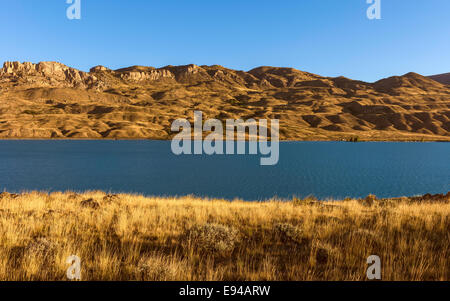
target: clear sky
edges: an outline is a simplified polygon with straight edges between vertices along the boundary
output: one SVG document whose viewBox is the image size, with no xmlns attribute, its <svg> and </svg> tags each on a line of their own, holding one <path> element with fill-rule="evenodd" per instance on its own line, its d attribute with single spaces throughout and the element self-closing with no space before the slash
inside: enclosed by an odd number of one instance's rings
<svg viewBox="0 0 450 301">
<path fill-rule="evenodd" d="M 92 66 L 101 64 L 113 69 L 133 65 L 160 66 L 186 64 L 210 65 L 217 64 L 234 69 L 248 70 L 261 65 L 292 67 L 326 76 L 337 76 L 342 75 L 355 79 L 374 81 L 387 76 L 403 74 L 412 71 L 427 75 L 450 72 L 450 0 L 381 0 L 382 20 L 369 20 L 365 14 L 369 4 L 364 0 L 130 0 L 81 0 L 81 20 L 70 20 L 66 18 L 67 0 L 0 0 L 0 61 L 12 60 L 37 62 L 46 60 L 59 61 L 67 65 L 87 71 Z"/>
</svg>

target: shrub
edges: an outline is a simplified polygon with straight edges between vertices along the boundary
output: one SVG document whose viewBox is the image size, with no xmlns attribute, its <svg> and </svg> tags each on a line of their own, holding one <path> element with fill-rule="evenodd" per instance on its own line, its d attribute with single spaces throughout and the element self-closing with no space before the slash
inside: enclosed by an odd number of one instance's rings
<svg viewBox="0 0 450 301">
<path fill-rule="evenodd" d="M 138 263 L 136 268 L 141 280 L 146 281 L 172 281 L 176 280 L 177 272 L 179 270 L 184 270 L 183 266 L 181 266 L 171 262 L 166 258 L 158 256 L 145 256 L 140 259 Z"/>
<path fill-rule="evenodd" d="M 82 197 L 81 196 L 81 195 L 77 193 L 72 193 L 68 196 L 68 200 L 77 200 Z"/>
<path fill-rule="evenodd" d="M 51 264 L 54 264 L 58 246 L 55 242 L 49 240 L 43 237 L 39 237 L 32 240 L 25 248 L 26 253 L 32 258 Z"/>
<path fill-rule="evenodd" d="M 85 200 L 80 203 L 82 207 L 94 209 L 96 209 L 100 208 L 100 207 L 99 203 L 94 200 L 95 199 L 90 198 L 90 199 Z"/>
<path fill-rule="evenodd" d="M 309 205 L 313 205 L 318 203 L 318 199 L 314 196 L 312 195 L 310 195 L 303 199 L 300 199 L 295 197 L 293 198 L 292 203 L 294 206 Z"/>
<path fill-rule="evenodd" d="M 301 243 L 303 239 L 303 233 L 301 229 L 300 228 L 287 223 L 279 223 L 281 224 L 276 224 L 274 227 L 274 231 L 277 237 L 281 240 L 285 242 L 289 242 L 290 241 L 294 242 Z"/>
<path fill-rule="evenodd" d="M 329 260 L 329 252 L 327 249 L 323 248 L 318 248 L 316 252 L 316 262 L 321 265 L 327 264 L 328 260 Z"/>
<path fill-rule="evenodd" d="M 314 241 L 313 244 L 312 250 L 312 254 L 314 257 L 316 265 L 320 266 L 324 266 L 328 264 L 332 259 L 333 258 L 339 257 L 339 255 L 340 251 L 331 245 L 322 241 Z"/>
<path fill-rule="evenodd" d="M 365 206 L 368 206 L 369 207 L 373 205 L 374 205 L 374 204 L 377 199 L 378 198 L 374 195 L 371 194 L 369 195 L 364 199 L 359 201 Z"/>
<path fill-rule="evenodd" d="M 116 194 L 108 194 L 103 197 L 103 201 L 110 203 L 111 202 L 115 202 L 119 200 L 120 199 L 118 195 Z"/>
<path fill-rule="evenodd" d="M 3 193 L 0 193 L 0 199 L 15 199 L 19 197 L 21 195 L 17 194 L 5 192 L 1 192 Z"/>
<path fill-rule="evenodd" d="M 359 142 L 360 140 L 361 139 L 357 136 L 353 137 L 351 137 L 347 140 L 350 142 Z"/>
<path fill-rule="evenodd" d="M 39 113 L 39 112 L 31 110 L 26 110 L 21 113 L 23 114 L 34 115 L 38 115 Z"/>
<path fill-rule="evenodd" d="M 228 254 L 232 252 L 238 240 L 238 231 L 233 228 L 222 225 L 208 223 L 202 226 L 195 226 L 188 230 L 185 235 L 187 241 L 190 246 L 201 252 L 222 255 Z"/>
</svg>

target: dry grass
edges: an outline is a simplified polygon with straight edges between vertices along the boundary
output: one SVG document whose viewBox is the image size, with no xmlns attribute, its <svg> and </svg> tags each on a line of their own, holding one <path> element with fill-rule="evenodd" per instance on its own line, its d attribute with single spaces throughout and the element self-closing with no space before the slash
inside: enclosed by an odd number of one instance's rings
<svg viewBox="0 0 450 301">
<path fill-rule="evenodd" d="M 367 256 L 379 255 L 382 261 L 382 279 L 387 280 L 450 280 L 450 253 L 450 204 L 448 195 L 440 200 L 422 202 L 406 198 L 395 200 L 378 200 L 371 197 L 365 200 L 351 200 L 321 203 L 313 200 L 289 202 L 274 201 L 261 203 L 198 199 L 193 197 L 175 198 L 148 198 L 136 195 L 107 195 L 103 192 L 71 193 L 45 193 L 33 192 L 18 195 L 0 194 L 0 280 L 66 280 L 67 256 L 76 255 L 82 259 L 82 280 L 365 280 Z"/>
</svg>

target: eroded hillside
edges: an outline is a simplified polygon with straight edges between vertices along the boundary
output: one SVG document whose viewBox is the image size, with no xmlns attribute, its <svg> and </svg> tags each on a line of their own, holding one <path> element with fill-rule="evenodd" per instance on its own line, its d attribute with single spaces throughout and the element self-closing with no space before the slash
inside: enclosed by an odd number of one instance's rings
<svg viewBox="0 0 450 301">
<path fill-rule="evenodd" d="M 192 120 L 194 110 L 201 110 L 205 118 L 230 119 L 280 119 L 280 138 L 284 140 L 340 140 L 358 136 L 361 140 L 450 140 L 450 86 L 414 73 L 384 79 L 372 84 L 341 77 L 334 78 L 324 77 L 290 68 L 260 67 L 247 72 L 228 69 L 220 66 L 168 66 L 161 68 L 137 66 L 116 70 L 111 70 L 101 66 L 94 67 L 87 73 L 54 62 L 28 63 L 6 62 L 0 72 L 0 138 L 99 138 L 118 139 L 168 139 L 174 135 L 170 130 L 172 120 L 182 117 Z"/>
</svg>

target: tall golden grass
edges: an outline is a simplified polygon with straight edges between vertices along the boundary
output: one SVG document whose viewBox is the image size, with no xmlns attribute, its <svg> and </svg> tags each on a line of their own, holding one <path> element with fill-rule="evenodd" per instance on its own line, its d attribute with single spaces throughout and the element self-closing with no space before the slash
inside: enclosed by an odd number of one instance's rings
<svg viewBox="0 0 450 301">
<path fill-rule="evenodd" d="M 374 199 L 318 202 L 314 200 L 252 202 L 198 199 L 194 197 L 156 198 L 125 194 L 111 195 L 96 191 L 80 194 L 69 192 L 42 193 L 33 192 L 16 195 L 6 193 L 0 194 L 0 280 L 66 280 L 67 259 L 71 254 L 81 257 L 81 280 L 351 280 L 366 280 L 367 258 L 371 255 L 378 255 L 381 259 L 383 280 L 450 280 L 450 218 L 450 203 L 448 198 L 431 202 L 415 202 L 410 199 L 380 200 Z"/>
</svg>

